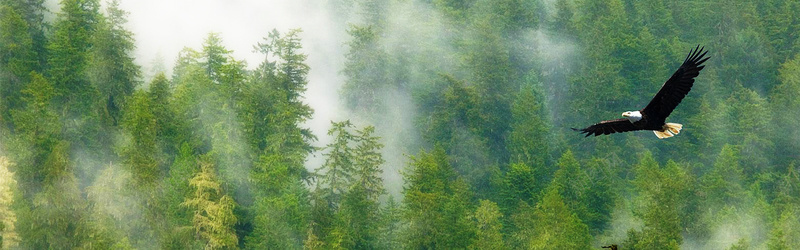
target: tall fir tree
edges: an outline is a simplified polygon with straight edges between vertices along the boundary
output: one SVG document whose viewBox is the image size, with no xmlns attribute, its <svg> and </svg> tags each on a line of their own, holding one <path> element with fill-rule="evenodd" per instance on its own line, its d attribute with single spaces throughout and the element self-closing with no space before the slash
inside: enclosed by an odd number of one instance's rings
<svg viewBox="0 0 800 250">
<path fill-rule="evenodd" d="M 230 196 L 226 194 L 215 174 L 216 170 L 208 155 L 199 160 L 200 172 L 196 173 L 189 182 L 194 190 L 193 195 L 185 200 L 182 205 L 186 206 L 193 210 L 193 214 L 192 224 L 194 228 L 196 237 L 204 248 L 213 249 L 225 249 L 236 248 L 238 245 L 238 239 L 233 227 L 237 223 L 237 218 L 233 212 L 236 205 L 235 201 Z"/>
<path fill-rule="evenodd" d="M 430 152 L 422 152 L 411 160 L 408 171 L 404 173 L 404 219 L 410 224 L 404 235 L 408 248 L 466 248 L 474 242 L 475 233 L 471 226 L 471 222 L 467 217 L 469 213 L 468 206 L 469 191 L 465 182 L 459 178 L 449 162 L 443 148 L 437 147 Z"/>
</svg>

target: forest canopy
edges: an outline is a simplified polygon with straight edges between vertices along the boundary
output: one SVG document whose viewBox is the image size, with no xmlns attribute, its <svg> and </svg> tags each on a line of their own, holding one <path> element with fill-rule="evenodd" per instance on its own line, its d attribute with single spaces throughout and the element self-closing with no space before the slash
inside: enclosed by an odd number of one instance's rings
<svg viewBox="0 0 800 250">
<path fill-rule="evenodd" d="M 116 0 L 61 0 L 53 13 L 45 0 L 0 0 L 0 249 L 589 249 L 614 244 L 623 249 L 800 249 L 800 126 L 800 23 L 800 2 L 789 0 L 742 1 L 612 0 L 337 0 L 309 2 L 344 38 L 309 42 L 306 27 L 262 30 L 262 40 L 250 41 L 259 63 L 238 58 L 227 45 L 226 30 L 211 31 L 195 48 L 186 44 L 169 67 L 137 64 L 137 42 L 128 22 L 129 12 Z M 685 125 L 679 136 L 659 141 L 649 131 L 585 138 L 570 129 L 643 107 L 696 44 L 705 45 L 710 57 L 692 90 L 668 119 Z M 318 93 L 310 91 L 319 70 L 336 71 L 335 103 L 320 103 Z M 331 45 L 343 60 L 310 60 L 323 42 Z M 335 116 L 318 111 L 340 103 L 343 111 Z M 335 118 L 320 128 L 310 125 L 322 115 Z"/>
</svg>

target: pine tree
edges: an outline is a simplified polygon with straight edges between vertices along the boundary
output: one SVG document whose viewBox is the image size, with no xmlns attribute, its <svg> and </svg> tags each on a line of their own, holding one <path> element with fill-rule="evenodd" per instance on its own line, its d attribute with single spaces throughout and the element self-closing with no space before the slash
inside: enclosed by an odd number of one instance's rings
<svg viewBox="0 0 800 250">
<path fill-rule="evenodd" d="M 401 237 L 401 233 L 403 229 L 402 212 L 401 204 L 395 201 L 393 196 L 389 195 L 388 201 L 385 204 L 381 209 L 381 218 L 378 230 L 378 249 L 402 249 L 404 243 Z"/>
<path fill-rule="evenodd" d="M 639 195 L 636 199 L 637 207 L 633 212 L 644 221 L 644 227 L 639 233 L 633 230 L 629 231 L 629 237 L 624 244 L 638 249 L 678 249 L 683 240 L 682 234 L 682 219 L 692 218 L 682 213 L 682 207 L 688 203 L 683 196 L 687 193 L 688 182 L 687 175 L 677 163 L 669 161 L 666 167 L 662 169 L 650 153 L 646 152 L 641 158 L 640 162 L 635 167 L 636 176 L 633 182 Z"/>
<path fill-rule="evenodd" d="M 233 227 L 236 223 L 237 219 L 233 212 L 236 204 L 232 198 L 224 192 L 219 181 L 216 176 L 214 166 L 208 156 L 206 156 L 198 162 L 200 166 L 200 171 L 189 181 L 194 190 L 193 195 L 185 200 L 182 205 L 193 209 L 194 214 L 192 222 L 195 230 L 196 238 L 200 240 L 205 247 L 209 249 L 223 249 L 236 248 L 238 244 L 238 239 Z"/>
<path fill-rule="evenodd" d="M 299 30 L 292 30 L 282 36 L 278 31 L 274 30 L 255 48 L 265 56 L 264 60 L 248 79 L 241 94 L 239 117 L 249 141 L 250 149 L 256 154 L 260 155 L 254 165 L 250 175 L 254 187 L 253 222 L 253 233 L 245 238 L 245 246 L 255 248 L 298 248 L 303 245 L 303 237 L 307 232 L 315 236 L 319 235 L 317 243 L 322 244 L 330 225 L 318 217 L 313 217 L 317 226 L 309 229 L 308 225 L 312 220 L 312 208 L 319 208 L 320 204 L 311 204 L 311 195 L 304 184 L 313 176 L 305 169 L 305 161 L 309 153 L 316 149 L 309 144 L 316 139 L 307 128 L 302 128 L 301 124 L 310 119 L 313 110 L 301 100 L 307 84 L 308 66 L 304 63 L 306 56 L 300 52 Z M 313 231 L 322 227 L 326 229 Z"/>
<path fill-rule="evenodd" d="M 740 204 L 744 198 L 745 190 L 743 186 L 744 177 L 740 162 L 739 151 L 736 146 L 728 145 L 724 145 L 715 162 L 712 169 L 701 178 L 701 183 L 706 194 L 705 201 L 707 205 L 714 207 L 720 208 L 728 206 Z"/>
<path fill-rule="evenodd" d="M 156 75 L 150 84 L 148 92 L 148 97 L 150 100 L 151 111 L 155 119 L 156 132 L 156 136 L 158 143 L 158 147 L 166 154 L 167 160 L 163 163 L 171 163 L 173 155 L 177 155 L 180 150 L 181 144 L 190 140 L 189 136 L 184 133 L 189 129 L 182 128 L 186 125 L 179 120 L 172 105 L 172 92 L 169 81 L 163 73 Z"/>
<path fill-rule="evenodd" d="M 0 6 L 0 120 L 4 123 L 10 121 L 1 118 L 10 116 L 9 112 L 13 109 L 19 108 L 23 105 L 20 92 L 23 88 L 24 84 L 30 80 L 30 72 L 37 69 L 37 63 L 35 53 L 33 46 L 33 40 L 28 32 L 29 30 L 29 25 L 21 15 L 13 8 L 7 5 L 4 1 Z"/>
<path fill-rule="evenodd" d="M 441 147 L 437 147 L 430 152 L 422 152 L 411 160 L 408 172 L 404 173 L 404 178 L 406 185 L 404 189 L 404 218 L 409 224 L 405 236 L 406 247 L 415 248 L 465 248 L 473 242 L 475 235 L 471 222 L 467 217 L 470 210 L 467 200 L 469 194 L 466 183 L 457 176 Z"/>
<path fill-rule="evenodd" d="M 382 166 L 385 162 L 381 154 L 383 146 L 379 141 L 380 137 L 374 136 L 375 128 L 371 126 L 367 126 L 360 130 L 356 131 L 357 134 L 355 139 L 358 143 L 354 150 L 354 157 L 353 164 L 355 171 L 354 186 L 364 189 L 366 199 L 374 202 L 378 201 L 379 196 L 385 193 L 383 186 L 381 175 L 383 173 Z"/>
<path fill-rule="evenodd" d="M 303 237 L 311 218 L 311 211 L 310 194 L 302 181 L 298 179 L 294 179 L 289 175 L 282 176 L 272 176 L 276 180 L 282 182 L 279 192 L 271 195 L 258 197 L 255 201 L 252 210 L 255 215 L 252 222 L 253 226 L 253 232 L 245 238 L 245 246 L 248 248 L 259 249 L 298 249 L 302 247 L 304 238 Z"/>
<path fill-rule="evenodd" d="M 98 18 L 95 32 L 91 37 L 92 48 L 89 56 L 90 60 L 87 71 L 89 72 L 91 82 L 99 92 L 99 96 L 104 102 L 106 112 L 115 126 L 121 118 L 121 110 L 125 105 L 126 98 L 133 94 L 135 87 L 139 85 L 138 79 L 141 74 L 139 66 L 134 63 L 134 59 L 131 54 L 135 48 L 133 37 L 133 33 L 125 29 L 127 12 L 119 8 L 119 2 L 115 0 L 110 2 L 106 10 L 106 15 Z"/>
<path fill-rule="evenodd" d="M 800 64 L 800 56 L 795 56 L 794 59 L 788 61 L 782 64 L 779 70 L 779 76 L 780 84 L 774 87 L 768 99 L 770 113 L 782 115 L 772 115 L 772 123 L 776 129 L 772 131 L 774 134 L 771 140 L 775 142 L 775 155 L 785 156 L 773 159 L 773 164 L 780 165 L 787 165 L 793 160 L 800 161 L 800 156 L 791 153 L 800 151 L 800 141 L 792 139 L 800 137 L 800 129 L 792 125 L 795 121 L 791 117 L 800 117 L 800 100 L 793 97 L 791 93 L 796 93 L 800 92 Z"/>
<path fill-rule="evenodd" d="M 387 108 L 381 95 L 385 91 L 391 87 L 392 81 L 389 71 L 391 66 L 390 55 L 381 47 L 380 40 L 380 31 L 378 27 L 374 26 L 351 26 L 348 32 L 352 38 L 348 45 L 348 51 L 345 55 L 347 59 L 343 72 L 344 75 L 347 79 L 342 87 L 342 94 L 348 108 L 366 116 L 370 116 L 382 112 Z"/>
<path fill-rule="evenodd" d="M 68 114 L 73 115 L 79 114 L 84 115 L 89 114 L 96 95 L 96 89 L 91 85 L 86 76 L 90 57 L 90 50 L 93 44 L 91 39 L 97 29 L 97 25 L 100 15 L 98 11 L 99 4 L 97 0 L 80 1 L 76 0 L 62 1 L 61 12 L 57 21 L 54 25 L 54 34 L 51 42 L 48 47 L 49 53 L 48 61 L 50 78 L 53 82 L 60 104 L 66 104 L 63 108 L 69 110 Z"/>
<path fill-rule="evenodd" d="M 472 249 L 506 249 L 503 240 L 501 219 L 502 215 L 497 204 L 487 200 L 481 200 L 480 205 L 475 212 L 474 217 L 476 221 L 476 239 L 470 247 Z"/>
<path fill-rule="evenodd" d="M 564 202 L 559 194 L 558 187 L 554 186 L 546 191 L 541 202 L 536 207 L 534 211 L 535 225 L 534 234 L 530 236 L 529 249 L 586 249 L 590 248 L 591 235 L 589 233 L 588 228 L 570 208 Z"/>
<path fill-rule="evenodd" d="M 351 247 L 360 249 L 377 247 L 377 235 L 380 219 L 380 202 L 378 198 L 385 193 L 382 180 L 380 176 L 382 172 L 381 167 L 384 162 L 380 152 L 383 145 L 378 142 L 379 138 L 373 135 L 374 127 L 368 126 L 356 132 L 354 140 L 357 144 L 353 150 L 353 179 L 347 192 L 344 196 L 339 214 L 349 236 L 353 242 Z"/>
<path fill-rule="evenodd" d="M 14 176 L 14 173 L 9 171 L 12 164 L 5 156 L 0 156 L 0 248 L 6 249 L 10 249 L 17 246 L 20 239 L 15 229 L 17 218 L 16 213 L 12 210 L 13 202 L 17 187 L 17 183 Z"/>
<path fill-rule="evenodd" d="M 775 222 L 772 229 L 769 234 L 769 238 L 767 242 L 768 249 L 795 249 L 800 247 L 800 240 L 797 238 L 800 237 L 800 230 L 797 229 L 800 227 L 800 218 L 798 218 L 798 213 L 796 209 L 789 210 L 781 214 L 781 215 Z"/>
<path fill-rule="evenodd" d="M 145 91 L 137 91 L 131 98 L 121 125 L 128 134 L 129 142 L 122 149 L 120 153 L 124 161 L 129 167 L 137 184 L 136 186 L 145 187 L 154 185 L 163 174 L 161 172 L 159 168 L 161 159 L 161 151 L 158 147 L 157 138 L 157 121 L 152 111 L 152 107 L 151 100 Z"/>
<path fill-rule="evenodd" d="M 589 186 L 585 192 L 583 202 L 587 208 L 586 218 L 582 219 L 589 228 L 593 235 L 597 235 L 605 230 L 607 226 L 611 223 L 612 213 L 621 188 L 614 184 L 621 182 L 613 168 L 607 161 L 595 158 L 586 163 L 586 171 L 590 181 Z"/>
<path fill-rule="evenodd" d="M 523 163 L 515 163 L 510 165 L 508 170 L 503 178 L 502 199 L 500 203 L 501 207 L 501 211 L 508 215 L 512 214 L 519 208 L 521 203 L 523 203 L 528 206 L 533 206 L 539 199 L 540 194 L 543 189 L 544 184 L 540 183 L 535 173 L 533 168 Z"/>
<path fill-rule="evenodd" d="M 192 226 L 193 215 L 194 211 L 189 207 L 183 205 L 183 202 L 194 194 L 194 189 L 190 182 L 196 172 L 201 171 L 198 167 L 197 160 L 195 155 L 188 143 L 182 143 L 174 161 L 170 167 L 168 175 L 163 180 L 162 184 L 164 188 L 162 199 L 160 203 L 164 204 L 165 226 L 160 233 L 162 235 L 160 244 L 166 248 L 175 249 L 197 247 L 199 244 L 193 244 L 192 240 L 195 239 Z"/>
<path fill-rule="evenodd" d="M 343 195 L 348 191 L 350 183 L 353 179 L 353 175 L 355 168 L 353 164 L 354 158 L 354 154 L 350 144 L 354 139 L 354 135 L 350 131 L 353 126 L 348 120 L 341 122 L 332 122 L 332 127 L 328 132 L 328 136 L 334 136 L 333 141 L 326 146 L 328 152 L 323 154 L 326 158 L 325 163 L 316 171 L 322 172 L 319 181 L 320 186 L 323 197 L 331 208 L 335 210 L 339 207 Z"/>
<path fill-rule="evenodd" d="M 43 178 L 39 184 L 41 188 L 39 192 L 33 194 L 29 200 L 22 201 L 25 208 L 18 214 L 18 225 L 31 225 L 17 228 L 21 239 L 20 247 L 33 249 L 56 248 L 75 248 L 93 245 L 101 248 L 110 247 L 111 240 L 99 232 L 88 223 L 87 203 L 84 199 L 78 186 L 78 182 L 73 173 L 73 167 L 68 155 L 69 149 L 69 143 L 65 141 L 59 141 L 50 150 L 41 166 Z"/>
<path fill-rule="evenodd" d="M 558 161 L 558 169 L 554 175 L 550 188 L 555 188 L 558 190 L 562 200 L 570 209 L 570 211 L 574 213 L 583 221 L 589 219 L 588 205 L 586 201 L 587 195 L 591 182 L 586 172 L 582 167 L 573 154 L 571 150 L 566 150 Z"/>
<path fill-rule="evenodd" d="M 20 15 L 26 24 L 28 33 L 32 43 L 33 58 L 35 62 L 35 68 L 22 73 L 28 74 L 32 71 L 41 72 L 45 65 L 47 60 L 47 39 L 45 31 L 49 26 L 44 17 L 48 12 L 47 8 L 44 5 L 45 0 L 5 0 L 0 5 L 7 6 L 11 8 L 15 12 Z"/>
<path fill-rule="evenodd" d="M 552 160 L 549 157 L 551 145 L 553 139 L 550 135 L 550 125 L 546 118 L 547 116 L 544 105 L 545 101 L 539 86 L 529 85 L 521 87 L 511 107 L 512 117 L 511 126 L 507 141 L 507 147 L 511 157 L 508 162 L 517 163 L 523 163 L 534 169 L 539 185 L 539 191 L 543 189 L 543 183 L 549 182 L 549 174 L 556 170 L 548 168 Z"/>
</svg>

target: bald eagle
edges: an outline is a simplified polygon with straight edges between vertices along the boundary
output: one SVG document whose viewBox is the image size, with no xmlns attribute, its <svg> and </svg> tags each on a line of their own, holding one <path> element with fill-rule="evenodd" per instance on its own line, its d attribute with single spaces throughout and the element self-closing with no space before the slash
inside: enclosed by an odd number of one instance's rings
<svg viewBox="0 0 800 250">
<path fill-rule="evenodd" d="M 683 126 L 682 124 L 674 123 L 666 123 L 666 119 L 688 93 L 693 85 L 694 79 L 704 67 L 703 63 L 710 58 L 705 56 L 707 52 L 698 46 L 695 49 L 691 50 L 683 63 L 671 77 L 666 81 L 658 92 L 646 107 L 637 111 L 628 111 L 621 114 L 624 118 L 620 119 L 603 121 L 582 129 L 571 128 L 587 135 L 585 136 L 593 135 L 597 136 L 638 130 L 652 130 L 658 138 L 662 139 L 671 137 L 679 133 Z"/>
</svg>

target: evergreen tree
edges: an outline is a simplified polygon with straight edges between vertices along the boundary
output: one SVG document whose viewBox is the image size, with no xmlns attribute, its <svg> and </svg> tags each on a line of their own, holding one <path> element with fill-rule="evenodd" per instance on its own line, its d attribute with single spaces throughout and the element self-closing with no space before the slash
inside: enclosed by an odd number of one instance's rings
<svg viewBox="0 0 800 250">
<path fill-rule="evenodd" d="M 237 219 L 233 212 L 236 204 L 232 198 L 224 192 L 219 181 L 216 176 L 214 167 L 207 155 L 198 162 L 200 166 L 200 171 L 189 181 L 194 190 L 193 195 L 185 200 L 182 205 L 190 208 L 195 211 L 192 222 L 196 236 L 207 249 L 223 249 L 236 248 L 238 244 L 238 239 L 233 228 L 237 221 Z"/>
<path fill-rule="evenodd" d="M 381 218 L 378 230 L 378 248 L 383 249 L 402 249 L 404 244 L 401 234 L 403 231 L 403 212 L 400 203 L 396 202 L 393 196 L 389 195 L 388 201 L 385 204 L 381 209 Z"/>
<path fill-rule="evenodd" d="M 18 157 L 25 160 L 17 160 L 18 167 L 16 171 L 21 190 L 26 197 L 31 197 L 31 195 L 41 190 L 46 173 L 42 166 L 54 149 L 61 141 L 61 124 L 51 102 L 55 94 L 53 85 L 39 73 L 31 73 L 31 81 L 22 92 L 22 99 L 26 104 L 25 108 L 12 111 L 13 121 L 16 127 L 16 136 L 29 145 L 25 145 L 25 151 L 16 153 Z"/>
<path fill-rule="evenodd" d="M 413 248 L 465 248 L 473 243 L 475 233 L 468 218 L 468 192 L 466 184 L 458 177 L 448 161 L 444 151 L 441 147 L 437 147 L 431 152 L 422 152 L 411 160 L 408 172 L 404 173 L 405 182 L 404 193 L 404 218 L 409 224 L 405 236 L 406 247 Z"/>
<path fill-rule="evenodd" d="M 477 227 L 475 231 L 476 233 L 476 239 L 470 247 L 472 249 L 506 249 L 501 232 L 502 228 L 501 219 L 502 215 L 499 210 L 498 206 L 493 202 L 486 200 L 481 200 L 480 205 L 477 209 L 474 215 Z"/>
<path fill-rule="evenodd" d="M 539 183 L 533 169 L 529 166 L 522 163 L 515 163 L 510 165 L 508 170 L 503 178 L 501 209 L 504 213 L 509 215 L 516 211 L 522 203 L 528 206 L 533 206 L 539 199 L 543 184 Z"/>
<path fill-rule="evenodd" d="M 110 2 L 106 10 L 106 15 L 98 18 L 95 32 L 91 37 L 92 48 L 89 57 L 90 62 L 87 69 L 92 83 L 98 91 L 108 116 L 115 126 L 121 118 L 121 109 L 126 106 L 124 102 L 128 96 L 132 95 L 140 77 L 140 67 L 134 63 L 134 59 L 131 54 L 135 48 L 133 37 L 133 33 L 125 29 L 127 12 L 119 8 L 119 2 L 115 0 Z"/>
<path fill-rule="evenodd" d="M 0 5 L 9 7 L 21 17 L 27 25 L 27 31 L 31 40 L 31 49 L 34 54 L 32 58 L 36 62 L 33 69 L 23 72 L 24 74 L 28 74 L 32 71 L 42 71 L 47 61 L 47 38 L 45 32 L 45 30 L 51 26 L 45 21 L 45 15 L 49 12 L 44 5 L 45 0 L 4 0 Z"/>
<path fill-rule="evenodd" d="M 354 140 L 358 143 L 353 150 L 353 179 L 348 190 L 343 199 L 340 214 L 345 225 L 346 231 L 353 242 L 351 247 L 360 249 L 377 247 L 377 234 L 381 217 L 379 197 L 385 192 L 380 174 L 382 173 L 381 167 L 384 161 L 379 151 L 384 146 L 378 142 L 379 138 L 373 135 L 374 127 L 368 126 L 358 131 Z"/>
<path fill-rule="evenodd" d="M 789 210 L 781 214 L 780 218 L 776 220 L 772 229 L 769 234 L 769 239 L 766 246 L 770 249 L 794 249 L 800 246 L 800 240 L 797 239 L 800 237 L 800 230 L 797 229 L 800 227 L 800 219 L 797 214 L 797 209 Z"/>
<path fill-rule="evenodd" d="M 194 189 L 191 184 L 190 181 L 199 170 L 196 157 L 188 143 L 183 143 L 175 158 L 175 160 L 170 167 L 168 175 L 163 180 L 162 185 L 164 189 L 161 202 L 165 216 L 165 226 L 160 233 L 161 235 L 159 244 L 165 248 L 174 249 L 188 248 L 198 246 L 197 244 L 193 244 L 192 240 L 195 239 L 192 226 L 194 210 L 182 204 L 185 200 L 190 198 L 194 193 Z"/>
<path fill-rule="evenodd" d="M 678 249 L 683 240 L 682 234 L 682 219 L 688 219 L 682 213 L 681 208 L 688 203 L 682 195 L 686 195 L 687 181 L 687 175 L 677 163 L 670 161 L 663 170 L 650 153 L 646 151 L 640 161 L 635 167 L 636 176 L 633 182 L 639 192 L 638 198 L 636 198 L 637 206 L 634 213 L 644 221 L 644 228 L 638 232 L 630 229 L 625 245 L 637 249 Z"/>
<path fill-rule="evenodd" d="M 25 200 L 24 206 L 27 206 L 18 214 L 18 225 L 31 225 L 17 228 L 21 239 L 20 247 L 33 249 L 56 248 L 73 248 L 93 246 L 101 248 L 110 247 L 111 241 L 93 228 L 87 222 L 87 205 L 79 189 L 77 180 L 73 174 L 73 167 L 69 161 L 68 153 L 69 147 L 68 142 L 60 141 L 49 150 L 51 150 L 41 166 L 43 177 L 41 184 L 41 191 L 34 194 L 30 200 Z"/>
<path fill-rule="evenodd" d="M 17 187 L 17 183 L 12 172 L 8 171 L 12 164 L 5 156 L 0 156 L 0 248 L 10 249 L 18 245 L 20 238 L 16 231 L 16 224 L 17 218 L 16 213 L 12 210 L 12 206 Z"/>
<path fill-rule="evenodd" d="M 530 236 L 530 242 L 528 246 L 531 249 L 586 249 L 590 248 L 591 235 L 589 233 L 588 228 L 569 207 L 562 200 L 557 186 L 553 186 L 546 191 L 541 202 L 536 207 L 534 211 L 535 225 L 534 234 Z"/>
<path fill-rule="evenodd" d="M 190 141 L 189 135 L 185 133 L 188 129 L 185 128 L 186 124 L 179 120 L 172 104 L 172 93 L 169 81 L 163 73 L 156 75 L 150 84 L 148 92 L 148 96 L 150 100 L 151 111 L 155 119 L 155 129 L 158 146 L 166 154 L 168 160 L 162 163 L 168 164 L 172 162 L 172 156 L 177 155 L 180 149 L 182 143 Z"/>
<path fill-rule="evenodd" d="M 543 189 L 543 184 L 549 181 L 549 174 L 556 170 L 548 168 L 551 162 L 549 155 L 551 146 L 553 139 L 550 132 L 550 123 L 544 118 L 548 116 L 545 111 L 544 98 L 537 88 L 539 86 L 526 85 L 521 88 L 512 104 L 511 110 L 512 114 L 511 128 L 507 140 L 507 147 L 511 157 L 510 162 L 516 162 L 523 163 L 534 168 L 539 190 Z"/>
<path fill-rule="evenodd" d="M 332 128 L 328 131 L 328 135 L 335 137 L 332 142 L 326 146 L 328 152 L 323 154 L 326 158 L 325 163 L 316 171 L 321 172 L 318 189 L 322 192 L 322 196 L 331 208 L 335 210 L 339 207 L 343 195 L 348 191 L 350 183 L 353 179 L 353 175 L 355 168 L 353 164 L 354 158 L 354 154 L 350 144 L 354 139 L 354 135 L 350 131 L 353 126 L 349 121 L 332 122 Z"/>
<path fill-rule="evenodd" d="M 253 205 L 253 209 L 255 216 L 253 219 L 253 233 L 245 238 L 245 246 L 248 248 L 259 249 L 298 249 L 303 246 L 304 232 L 310 220 L 311 214 L 310 194 L 304 184 L 298 179 L 293 179 L 289 176 L 273 176 L 273 180 L 279 181 L 284 183 L 278 193 L 257 198 Z"/>
<path fill-rule="evenodd" d="M 9 117 L 10 110 L 22 107 L 21 92 L 25 83 L 29 81 L 31 71 L 36 70 L 37 63 L 33 44 L 33 40 L 28 32 L 29 30 L 29 25 L 21 15 L 13 8 L 8 5 L 4 2 L 0 4 L 0 117 Z M 0 118 L 3 123 L 10 122 L 8 118 L 4 119 Z"/>
<path fill-rule="evenodd" d="M 782 64 L 779 70 L 779 76 L 780 84 L 776 86 L 771 92 L 769 97 L 770 113 L 782 115 L 773 115 L 771 122 L 776 129 L 772 130 L 774 134 L 771 139 L 775 144 L 775 155 L 780 155 L 785 157 L 778 157 L 773 160 L 773 164 L 780 165 L 786 165 L 793 160 L 800 161 L 800 156 L 790 153 L 800 151 L 800 141 L 792 139 L 800 137 L 800 129 L 792 125 L 795 121 L 791 117 L 800 117 L 800 101 L 792 96 L 792 93 L 800 93 L 800 56 L 796 56 L 795 58 Z"/>
<path fill-rule="evenodd" d="M 311 197 L 304 183 L 310 180 L 310 175 L 304 166 L 306 158 L 314 149 L 310 144 L 315 138 L 307 128 L 302 128 L 301 124 L 311 117 L 313 110 L 299 98 L 304 94 L 307 81 L 308 66 L 304 63 L 305 55 L 300 52 L 299 30 L 292 30 L 282 36 L 276 31 L 272 31 L 263 43 L 259 43 L 255 48 L 265 56 L 265 60 L 260 64 L 244 87 L 240 104 L 241 109 L 239 115 L 244 130 L 248 136 L 251 149 L 260 155 L 251 172 L 251 180 L 257 187 L 254 192 L 255 200 L 252 210 L 255 215 L 253 222 L 253 233 L 245 238 L 245 245 L 254 248 L 300 248 L 312 217 Z M 275 61 L 270 60 L 272 56 L 278 57 Z M 320 220 L 316 223 L 327 225 Z"/>
<path fill-rule="evenodd" d="M 346 55 L 347 60 L 344 68 L 343 73 L 347 79 L 342 88 L 343 97 L 349 109 L 368 116 L 384 111 L 387 107 L 388 103 L 384 103 L 384 98 L 380 95 L 391 86 L 392 82 L 391 76 L 388 71 L 391 69 L 391 62 L 388 55 L 381 46 L 380 41 L 380 31 L 378 27 L 372 26 L 351 26 L 348 32 L 353 39 L 348 43 L 349 49 Z"/>
<path fill-rule="evenodd" d="M 48 62 L 50 79 L 52 79 L 59 102 L 67 112 L 68 115 L 79 115 L 84 116 L 91 113 L 93 101 L 97 100 L 95 87 L 91 85 L 86 76 L 90 60 L 90 50 L 92 46 L 92 36 L 96 33 L 98 20 L 100 16 L 98 9 L 100 3 L 96 0 L 68 0 L 62 2 L 61 12 L 54 26 L 54 32 L 52 40 L 48 47 L 49 53 Z"/>
<path fill-rule="evenodd" d="M 725 145 L 720 152 L 712 169 L 701 178 L 701 183 L 706 195 L 705 200 L 707 205 L 714 207 L 720 208 L 733 205 L 738 205 L 743 201 L 745 192 L 743 185 L 744 178 L 740 162 L 739 151 L 735 146 Z"/>
<path fill-rule="evenodd" d="M 590 217 L 586 200 L 591 182 L 586 172 L 581 166 L 573 154 L 571 150 L 567 150 L 558 161 L 558 169 L 554 175 L 554 178 L 549 188 L 554 188 L 558 190 L 561 197 L 562 202 L 568 206 L 571 212 L 576 214 L 582 221 L 586 220 Z"/>
<path fill-rule="evenodd" d="M 152 107 L 151 100 L 145 91 L 137 91 L 131 98 L 130 103 L 123 119 L 122 126 L 129 135 L 129 143 L 122 148 L 120 153 L 124 161 L 129 167 L 138 186 L 143 187 L 148 187 L 154 185 L 163 174 L 161 172 L 159 168 L 161 159 L 157 141 L 157 121 L 152 111 Z"/>
<path fill-rule="evenodd" d="M 594 158 L 586 163 L 586 171 L 590 181 L 589 187 L 584 193 L 584 199 L 583 203 L 586 204 L 587 209 L 586 218 L 582 219 L 589 228 L 593 235 L 597 235 L 605 230 L 611 222 L 613 210 L 621 188 L 614 184 L 622 181 L 616 175 L 616 171 L 612 170 L 614 168 L 606 161 Z"/>
</svg>

